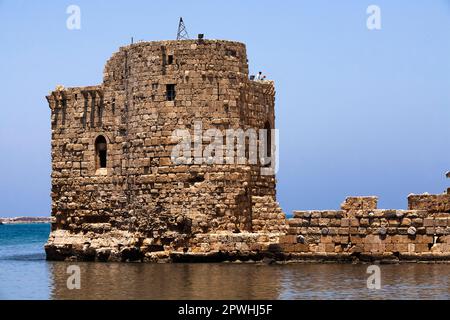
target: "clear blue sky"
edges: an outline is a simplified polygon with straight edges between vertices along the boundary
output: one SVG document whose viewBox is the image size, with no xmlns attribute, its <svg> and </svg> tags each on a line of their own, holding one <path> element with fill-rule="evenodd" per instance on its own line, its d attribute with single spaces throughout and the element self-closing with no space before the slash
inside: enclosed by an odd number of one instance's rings
<svg viewBox="0 0 450 320">
<path fill-rule="evenodd" d="M 207 38 L 237 40 L 247 44 L 250 67 L 253 72 L 261 70 L 277 83 L 277 126 L 280 130 L 280 170 L 278 176 L 278 198 L 284 210 L 288 213 L 295 209 L 336 209 L 347 195 L 379 195 L 381 207 L 405 208 L 408 193 L 441 193 L 450 183 L 444 179 L 443 173 L 450 167 L 450 0 L 393 0 L 225 1 L 80 1 L 40 1 L 0 0 L 0 86 L 1 90 L 0 145 L 0 216 L 31 215 L 48 215 L 50 211 L 50 123 L 49 110 L 44 96 L 59 83 L 67 87 L 101 83 L 104 63 L 121 45 L 127 44 L 132 36 L 137 40 L 174 39 L 179 16 L 183 16 L 190 34 L 205 33 Z M 382 30 L 370 32 L 366 27 L 366 9 L 371 3 L 381 7 Z M 81 30 L 72 32 L 66 28 L 66 7 L 71 4 L 79 5 L 82 13 Z"/>
</svg>

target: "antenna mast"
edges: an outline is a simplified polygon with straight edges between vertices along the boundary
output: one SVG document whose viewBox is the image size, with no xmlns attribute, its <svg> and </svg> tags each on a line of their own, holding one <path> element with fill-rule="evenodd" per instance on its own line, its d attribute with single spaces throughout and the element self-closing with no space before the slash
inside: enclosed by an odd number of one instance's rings
<svg viewBox="0 0 450 320">
<path fill-rule="evenodd" d="M 186 29 L 184 22 L 182 17 L 180 17 L 178 29 L 177 36 L 177 40 L 189 40 L 189 36 Z"/>
</svg>

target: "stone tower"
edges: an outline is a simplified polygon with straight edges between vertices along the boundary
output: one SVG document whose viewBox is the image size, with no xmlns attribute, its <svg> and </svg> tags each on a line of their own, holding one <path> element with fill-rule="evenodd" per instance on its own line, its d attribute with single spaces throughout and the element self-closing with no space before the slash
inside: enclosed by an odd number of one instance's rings
<svg viewBox="0 0 450 320">
<path fill-rule="evenodd" d="M 175 163 L 171 153 L 178 142 L 175 131 L 182 130 L 192 133 L 192 143 L 203 148 L 208 142 L 194 135 L 200 124 L 201 133 L 213 128 L 225 133 L 227 129 L 244 130 L 275 129 L 273 81 L 249 81 L 248 66 L 245 44 L 236 42 L 200 39 L 181 41 L 142 42 L 120 48 L 106 63 L 102 85 L 71 88 L 57 87 L 47 98 L 51 111 L 52 141 L 52 231 L 46 249 L 48 259 L 76 258 L 90 260 L 114 260 L 139 259 L 152 252 L 185 251 L 193 250 L 196 237 L 213 234 L 267 234 L 286 232 L 286 219 L 276 201 L 274 174 L 261 174 L 264 164 L 244 162 L 220 163 L 196 162 Z"/>
</svg>

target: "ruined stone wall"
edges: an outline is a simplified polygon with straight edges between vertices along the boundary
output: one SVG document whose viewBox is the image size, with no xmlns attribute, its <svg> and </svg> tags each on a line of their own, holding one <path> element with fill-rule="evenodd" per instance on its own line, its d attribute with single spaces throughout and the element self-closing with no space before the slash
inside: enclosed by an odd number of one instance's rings
<svg viewBox="0 0 450 320">
<path fill-rule="evenodd" d="M 446 262 L 450 261 L 450 214 L 446 212 L 432 212 L 433 205 L 424 210 L 397 210 L 377 209 L 378 197 L 348 197 L 341 206 L 341 210 L 305 211 L 294 211 L 294 217 L 288 220 L 289 230 L 284 234 L 268 234 L 216 235 L 212 234 L 198 236 L 192 242 L 191 250 L 184 254 L 173 254 L 169 257 L 174 261 L 221 261 L 226 260 L 282 262 L 381 262 L 385 263 L 410 262 Z"/>
<path fill-rule="evenodd" d="M 245 46 L 240 43 L 225 41 L 201 41 L 176 41 L 144 42 L 123 47 L 108 60 L 104 70 L 104 82 L 99 86 L 64 89 L 60 87 L 47 97 L 52 113 L 52 199 L 53 233 L 47 246 L 48 256 L 58 256 L 58 250 L 68 255 L 73 250 L 64 245 L 77 246 L 81 256 L 84 251 L 94 252 L 110 245 L 105 234 L 124 242 L 112 251 L 118 252 L 130 246 L 148 251 L 187 248 L 192 235 L 216 232 L 274 232 L 286 229 L 286 221 L 275 199 L 275 176 L 260 175 L 260 164 L 212 164 L 198 163 L 174 164 L 171 158 L 172 149 L 180 140 L 173 138 L 174 130 L 188 130 L 194 138 L 196 123 L 200 122 L 202 132 L 211 129 L 263 129 L 267 124 L 275 128 L 273 83 L 256 83 L 248 79 L 248 67 Z M 107 167 L 100 168 L 96 141 L 102 135 L 107 141 Z M 175 97 L 169 102 L 167 96 L 168 85 L 175 85 Z M 79 249 L 81 241 L 89 245 Z M 203 148 L 209 142 L 203 141 Z M 77 238 L 81 233 L 84 238 Z"/>
<path fill-rule="evenodd" d="M 280 250 L 291 256 L 292 259 L 308 259 L 351 260 L 355 259 L 368 260 L 448 260 L 450 256 L 450 216 L 448 212 L 431 212 L 432 207 L 422 207 L 422 209 L 396 210 L 377 209 L 377 197 L 349 197 L 342 205 L 342 210 L 334 211 L 295 211 L 293 219 L 289 219 L 289 233 L 280 239 Z"/>
<path fill-rule="evenodd" d="M 447 190 L 447 193 L 435 195 L 424 194 L 422 195 L 410 195 L 408 198 L 408 209 L 413 210 L 426 210 L 432 213 L 444 213 L 442 212 L 450 213 L 450 195 Z"/>
</svg>

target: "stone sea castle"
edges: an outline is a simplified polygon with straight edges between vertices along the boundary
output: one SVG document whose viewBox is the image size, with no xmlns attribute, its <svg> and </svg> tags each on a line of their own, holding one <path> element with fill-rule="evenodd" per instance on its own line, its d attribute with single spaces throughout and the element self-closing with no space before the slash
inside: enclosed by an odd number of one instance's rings
<svg viewBox="0 0 450 320">
<path fill-rule="evenodd" d="M 254 81 L 250 79 L 245 45 L 237 42 L 199 39 L 195 40 L 140 42 L 123 47 L 107 61 L 102 85 L 66 89 L 60 86 L 47 97 L 51 112 L 52 140 L 52 231 L 45 247 L 48 260 L 176 262 L 203 261 L 378 261 L 404 261 L 450 260 L 450 194 L 408 196 L 408 210 L 377 210 L 377 197 L 348 197 L 339 211 L 295 211 L 293 218 L 287 219 L 276 201 L 276 182 L 274 174 L 261 174 L 268 164 L 241 162 L 215 164 L 190 162 L 181 164 L 173 162 L 172 151 L 179 141 L 173 135 L 175 130 L 195 131 L 194 124 L 201 121 L 202 130 L 275 129 L 275 90 L 273 81 Z M 193 141 L 205 146 L 206 141 Z M 270 133 L 266 140 L 273 140 Z"/>
</svg>

